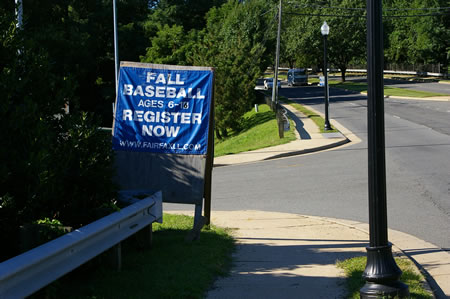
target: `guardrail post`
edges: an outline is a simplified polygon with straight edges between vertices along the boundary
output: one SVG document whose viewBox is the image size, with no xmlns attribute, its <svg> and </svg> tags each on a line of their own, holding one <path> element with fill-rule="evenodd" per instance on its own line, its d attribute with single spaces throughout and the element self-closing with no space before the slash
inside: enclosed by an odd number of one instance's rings
<svg viewBox="0 0 450 299">
<path fill-rule="evenodd" d="M 121 247 L 121 242 L 116 245 L 112 247 L 109 251 L 109 257 L 108 262 L 112 268 L 116 270 L 117 271 L 121 271 L 122 262 Z"/>
<path fill-rule="evenodd" d="M 146 249 L 150 249 L 152 246 L 152 224 L 150 224 L 139 231 L 137 232 L 136 237 L 138 241 L 139 246 Z"/>
<path fill-rule="evenodd" d="M 284 124 L 283 109 L 282 109 L 280 104 L 277 103 L 276 106 L 276 115 L 278 127 L 278 131 L 279 137 L 280 139 L 284 138 Z"/>
</svg>

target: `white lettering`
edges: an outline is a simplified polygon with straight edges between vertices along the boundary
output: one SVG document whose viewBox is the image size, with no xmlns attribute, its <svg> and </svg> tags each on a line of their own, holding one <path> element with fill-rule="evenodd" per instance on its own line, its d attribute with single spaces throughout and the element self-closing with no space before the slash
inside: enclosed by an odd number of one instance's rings
<svg viewBox="0 0 450 299">
<path fill-rule="evenodd" d="M 184 88 L 180 88 L 180 89 L 176 97 L 179 98 L 185 98 L 186 96 L 186 92 Z"/>
<path fill-rule="evenodd" d="M 169 98 L 175 98 L 176 96 L 176 88 L 172 87 L 167 87 L 166 92 L 166 97 Z"/>
<path fill-rule="evenodd" d="M 181 123 L 184 124 L 189 124 L 190 122 L 190 118 L 191 114 L 189 113 L 182 113 L 181 116 Z"/>
<path fill-rule="evenodd" d="M 201 89 L 199 88 L 197 88 L 197 93 L 196 98 L 199 99 L 205 99 L 205 96 L 203 95 L 201 95 Z"/>
<path fill-rule="evenodd" d="M 154 127 L 153 133 L 154 133 L 156 137 L 160 137 L 164 135 L 165 131 L 164 127 L 162 126 L 158 126 Z"/>
<path fill-rule="evenodd" d="M 153 127 L 152 125 L 146 126 L 148 125 L 143 125 L 142 128 L 142 135 L 144 136 L 148 135 L 146 136 L 152 136 L 152 131 Z"/>
<path fill-rule="evenodd" d="M 166 84 L 166 80 L 164 74 L 162 73 L 160 73 L 157 78 L 155 82 L 155 84 L 162 83 L 162 84 Z"/>
<path fill-rule="evenodd" d="M 173 74 L 168 74 L 168 84 L 171 85 L 176 84 L 176 81 L 172 81 L 171 79 L 171 75 Z"/>
<path fill-rule="evenodd" d="M 154 95 L 154 86 L 150 85 L 149 85 L 145 87 L 145 96 L 148 97 L 153 97 Z"/>
<path fill-rule="evenodd" d="M 124 89 L 123 94 L 126 95 L 132 95 L 133 89 L 133 85 L 129 84 L 124 84 Z"/>
<path fill-rule="evenodd" d="M 154 117 L 154 112 L 152 111 L 147 111 L 144 115 L 144 120 L 147 122 L 154 122 L 155 118 Z"/>
<path fill-rule="evenodd" d="M 178 123 L 178 116 L 181 114 L 178 112 L 172 112 L 171 115 L 174 116 L 173 122 L 176 123 Z"/>
<path fill-rule="evenodd" d="M 133 121 L 137 121 L 142 122 L 143 120 L 143 111 L 135 111 Z"/>
<path fill-rule="evenodd" d="M 123 120 L 127 120 L 131 121 L 132 119 L 132 110 L 126 109 L 127 110 L 123 110 Z"/>
<path fill-rule="evenodd" d="M 147 73 L 147 77 L 146 82 L 148 83 L 152 82 L 150 81 L 155 79 L 155 77 L 156 73 L 148 72 Z"/>
<path fill-rule="evenodd" d="M 168 127 L 166 126 L 165 128 L 167 137 L 176 137 L 178 135 L 180 128 L 181 127 L 174 127 L 172 126 Z"/>
<path fill-rule="evenodd" d="M 164 86 L 159 86 L 157 87 L 156 88 L 156 93 L 155 97 L 160 97 L 164 98 L 165 96 L 165 92 L 164 94 L 165 88 Z"/>
<path fill-rule="evenodd" d="M 198 123 L 196 124 L 201 124 L 201 113 L 193 113 L 192 116 L 192 124 Z"/>
<path fill-rule="evenodd" d="M 162 112 L 161 115 L 161 121 L 162 123 L 166 123 L 170 122 L 170 117 L 167 115 L 170 113 L 166 112 Z"/>
<path fill-rule="evenodd" d="M 174 84 L 180 85 L 184 85 L 184 81 L 182 81 L 180 80 L 181 74 L 176 74 L 176 83 Z"/>
<path fill-rule="evenodd" d="M 136 88 L 133 94 L 133 96 L 140 95 L 140 96 L 144 96 L 144 92 L 143 91 L 142 86 L 138 85 L 137 87 L 136 85 Z"/>
</svg>

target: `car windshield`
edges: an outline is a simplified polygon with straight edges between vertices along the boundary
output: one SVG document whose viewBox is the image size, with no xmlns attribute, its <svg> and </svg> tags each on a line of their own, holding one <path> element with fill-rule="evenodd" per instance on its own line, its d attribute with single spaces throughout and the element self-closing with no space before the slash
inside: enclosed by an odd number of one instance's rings
<svg viewBox="0 0 450 299">
<path fill-rule="evenodd" d="M 300 76 L 304 76 L 306 73 L 306 71 L 304 70 L 297 70 L 295 71 L 294 72 L 294 76 L 296 77 Z"/>
</svg>

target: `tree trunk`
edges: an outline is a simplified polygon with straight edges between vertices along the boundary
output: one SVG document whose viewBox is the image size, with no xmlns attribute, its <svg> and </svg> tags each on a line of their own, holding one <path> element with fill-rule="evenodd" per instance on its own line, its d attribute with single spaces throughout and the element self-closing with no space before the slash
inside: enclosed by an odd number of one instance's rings
<svg viewBox="0 0 450 299">
<path fill-rule="evenodd" d="M 341 81 L 344 82 L 346 81 L 346 77 L 345 76 L 346 72 L 346 68 L 341 67 L 340 70 L 341 68 Z"/>
<path fill-rule="evenodd" d="M 215 130 L 215 134 L 218 139 L 221 140 L 223 139 L 220 133 L 220 131 L 216 126 Z"/>
<path fill-rule="evenodd" d="M 228 133 L 226 129 L 221 129 L 221 136 L 222 134 L 223 138 L 227 138 L 228 137 Z"/>
</svg>

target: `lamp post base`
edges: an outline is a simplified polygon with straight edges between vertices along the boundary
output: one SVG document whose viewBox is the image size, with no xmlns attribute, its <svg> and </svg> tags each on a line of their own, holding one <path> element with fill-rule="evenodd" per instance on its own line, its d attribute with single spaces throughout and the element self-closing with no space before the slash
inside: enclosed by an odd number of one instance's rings
<svg viewBox="0 0 450 299">
<path fill-rule="evenodd" d="M 328 123 L 326 122 L 325 121 L 324 128 L 325 131 L 332 130 L 332 128 L 329 122 Z"/>
<path fill-rule="evenodd" d="M 392 284 L 386 285 L 388 284 L 380 284 L 368 282 L 360 289 L 360 299 L 372 299 L 387 298 L 385 299 L 394 298 L 410 298 L 409 289 L 407 285 L 399 281 Z"/>
<path fill-rule="evenodd" d="M 398 267 L 392 255 L 392 247 L 390 244 L 386 246 L 367 247 L 367 262 L 363 277 L 366 281 L 366 283 L 360 290 L 360 298 L 409 298 L 409 289 L 407 285 L 398 280 L 402 273 Z"/>
</svg>

